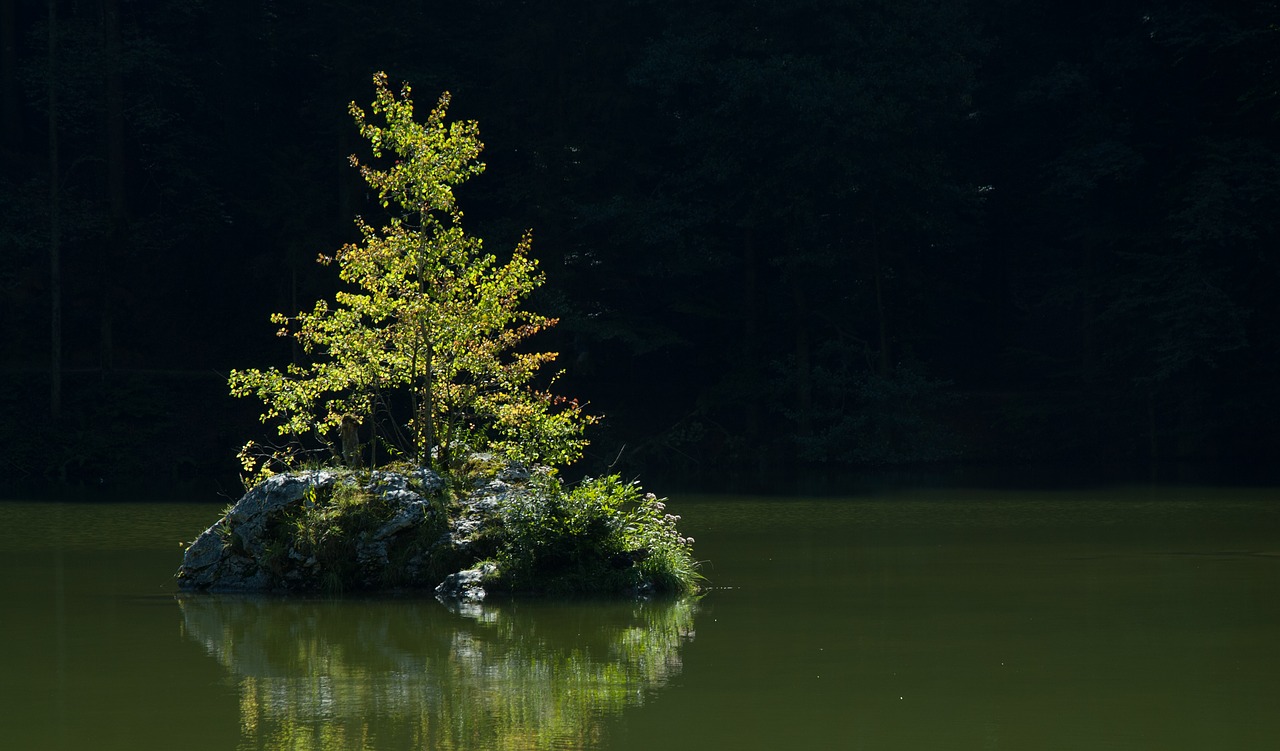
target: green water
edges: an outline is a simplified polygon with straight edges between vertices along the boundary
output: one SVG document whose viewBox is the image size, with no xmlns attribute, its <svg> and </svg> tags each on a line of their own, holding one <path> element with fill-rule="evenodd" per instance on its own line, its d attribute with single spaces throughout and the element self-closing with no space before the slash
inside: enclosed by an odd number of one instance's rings
<svg viewBox="0 0 1280 751">
<path fill-rule="evenodd" d="M 173 504 L 121 505 L 0 503 L 0 747 L 16 749 L 803 749 L 1274 749 L 1280 729 L 1280 490 L 1120 488 L 1069 492 L 927 491 L 848 499 L 672 498 L 668 508 L 682 515 L 713 587 L 701 600 L 654 603 L 499 603 L 453 611 L 430 599 L 296 600 L 176 595 L 171 576 L 186 540 L 216 518 L 216 507 Z"/>
</svg>

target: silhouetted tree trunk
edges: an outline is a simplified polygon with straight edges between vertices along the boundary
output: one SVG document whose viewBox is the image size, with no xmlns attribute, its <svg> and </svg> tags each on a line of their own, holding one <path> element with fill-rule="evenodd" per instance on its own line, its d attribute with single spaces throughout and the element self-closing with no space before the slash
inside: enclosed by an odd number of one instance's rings
<svg viewBox="0 0 1280 751">
<path fill-rule="evenodd" d="M 0 0 L 0 109 L 4 121 L 0 125 L 4 148 L 9 149 L 20 150 L 22 139 L 21 105 L 16 72 L 18 35 L 17 28 L 16 0 Z"/>
<path fill-rule="evenodd" d="M 813 409 L 810 329 L 809 312 L 807 297 L 809 293 L 800 281 L 793 280 L 795 327 L 795 390 L 797 418 L 797 437 L 808 438 L 812 432 L 811 414 Z"/>
<path fill-rule="evenodd" d="M 752 391 L 748 402 L 745 407 L 745 434 L 752 445 L 757 445 L 760 434 L 760 395 L 758 387 L 761 377 L 760 317 L 759 312 L 761 305 L 758 292 L 757 252 L 753 226 L 746 226 L 743 235 L 743 273 L 740 300 L 743 329 L 743 368 L 747 374 L 747 379 Z"/>
<path fill-rule="evenodd" d="M 49 210 L 50 214 L 49 237 L 51 323 L 50 334 L 51 359 L 50 364 L 51 385 L 50 396 L 50 414 L 55 419 L 60 418 L 62 395 L 62 364 L 61 253 L 58 116 L 57 91 L 58 60 L 56 0 L 48 0 L 48 128 Z"/>
<path fill-rule="evenodd" d="M 102 0 L 102 28 L 105 63 L 105 103 L 104 112 L 106 140 L 106 169 L 109 216 L 107 249 L 99 255 L 99 281 L 101 287 L 100 334 L 100 365 L 105 370 L 111 370 L 114 346 L 113 337 L 114 299 L 116 286 L 114 277 L 127 242 L 128 226 L 125 180 L 124 122 L 122 71 L 123 64 L 119 12 L 119 0 Z"/>
<path fill-rule="evenodd" d="M 873 272 L 875 288 L 875 300 L 877 327 L 877 333 L 879 344 L 879 374 L 887 377 L 892 371 L 892 358 L 884 288 L 885 282 L 885 271 L 882 265 L 880 251 L 878 245 L 873 253 Z"/>
<path fill-rule="evenodd" d="M 1091 239 L 1085 238 L 1081 276 L 1080 325 L 1080 364 L 1081 380 L 1085 383 L 1092 383 L 1098 374 L 1097 363 L 1097 346 L 1094 327 L 1096 315 L 1094 282 L 1096 258 L 1096 253 Z"/>
</svg>

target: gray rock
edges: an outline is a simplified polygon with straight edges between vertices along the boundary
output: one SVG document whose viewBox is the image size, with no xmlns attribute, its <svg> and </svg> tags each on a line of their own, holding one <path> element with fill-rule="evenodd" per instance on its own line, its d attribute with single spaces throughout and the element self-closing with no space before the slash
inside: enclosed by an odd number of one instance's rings
<svg viewBox="0 0 1280 751">
<path fill-rule="evenodd" d="M 491 562 L 485 562 L 472 568 L 449 575 L 434 589 L 438 598 L 459 602 L 479 602 L 484 600 L 488 594 L 483 587 L 485 580 L 497 574 L 498 570 L 497 565 Z"/>
<path fill-rule="evenodd" d="M 351 473 L 332 470 L 277 474 L 249 490 L 224 516 L 208 528 L 189 546 L 176 576 L 180 589 L 234 592 L 308 590 L 321 588 L 325 572 L 315 557 L 294 548 L 279 551 L 280 539 L 272 536 L 272 524 L 290 510 L 326 494 L 338 481 L 350 481 Z M 389 472 L 375 472 L 366 488 L 390 503 L 392 511 L 386 522 L 370 537 L 357 546 L 357 562 L 366 572 L 368 581 L 375 582 L 389 563 L 388 548 L 400 534 L 409 534 L 432 518 L 433 505 L 413 488 L 442 490 L 444 483 L 433 471 L 420 469 L 407 476 Z"/>
<path fill-rule="evenodd" d="M 497 479 L 508 483 L 526 483 L 531 479 L 533 474 L 531 470 L 522 464 L 516 463 L 512 463 L 498 472 Z"/>
<path fill-rule="evenodd" d="M 417 494 L 404 491 L 394 491 L 391 500 L 401 506 L 400 510 L 374 533 L 373 538 L 377 540 L 384 540 L 426 519 L 430 512 L 430 506 Z"/>
<path fill-rule="evenodd" d="M 350 541 L 354 577 L 349 564 L 341 577 L 348 586 L 374 590 L 394 581 L 403 586 L 434 588 L 448 598 L 479 602 L 484 596 L 482 581 L 498 569 L 479 564 L 474 540 L 497 521 L 504 498 L 521 491 L 534 473 L 522 465 L 501 463 L 491 456 L 480 456 L 477 461 L 493 468 L 478 478 L 477 487 L 465 497 L 441 505 L 447 484 L 433 471 L 423 468 L 404 473 L 377 471 L 364 476 L 341 470 L 323 470 L 275 475 L 249 490 L 224 516 L 203 532 L 188 548 L 175 578 L 183 591 L 240 592 L 318 591 L 331 585 L 335 574 L 307 548 L 300 549 L 281 536 L 278 520 L 303 504 L 324 501 L 337 483 L 360 482 L 363 488 L 383 500 L 389 510 L 380 525 Z M 442 561 L 455 561 L 466 569 L 439 581 L 423 581 L 434 565 L 437 571 Z M 433 543 L 424 544 L 424 531 L 444 528 Z M 448 506 L 454 510 L 449 519 L 437 519 L 437 509 Z"/>
<path fill-rule="evenodd" d="M 197 539 L 186 551 L 183 564 L 184 568 L 193 573 L 203 571 L 216 564 L 224 557 L 224 543 L 219 537 L 218 531 L 225 522 L 221 520 L 200 535 Z"/>
</svg>

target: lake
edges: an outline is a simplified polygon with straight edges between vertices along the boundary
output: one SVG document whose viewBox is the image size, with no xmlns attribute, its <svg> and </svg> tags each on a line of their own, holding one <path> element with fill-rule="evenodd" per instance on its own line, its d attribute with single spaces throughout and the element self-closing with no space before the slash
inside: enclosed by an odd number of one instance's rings
<svg viewBox="0 0 1280 751">
<path fill-rule="evenodd" d="M 711 589 L 699 599 L 637 603 L 522 601 L 451 609 L 429 598 L 289 599 L 178 595 L 172 581 L 182 546 L 216 518 L 221 508 L 202 504 L 0 503 L 0 746 L 27 751 L 42 749 L 782 749 L 1275 749 L 1280 730 L 1280 494 L 1277 490 L 1130 486 L 1081 490 L 893 490 L 852 498 L 671 497 L 669 506 L 696 541 Z"/>
</svg>

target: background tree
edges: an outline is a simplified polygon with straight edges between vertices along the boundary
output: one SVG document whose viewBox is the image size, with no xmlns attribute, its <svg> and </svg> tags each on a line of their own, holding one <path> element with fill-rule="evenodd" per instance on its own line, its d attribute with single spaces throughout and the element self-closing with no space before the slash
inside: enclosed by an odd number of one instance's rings
<svg viewBox="0 0 1280 751">
<path fill-rule="evenodd" d="M 1150 457 L 1266 464 L 1278 449 L 1280 356 L 1264 345 L 1278 325 L 1277 187 L 1276 4 L 1116 0 L 1068 7 L 1043 0 L 683 3 L 667 0 L 541 5 L 506 0 L 368 8 L 349 0 L 144 3 L 139 0 L 8 0 L 0 3 L 0 353 L 1 463 L 16 475 L 121 484 L 163 468 L 237 488 L 231 456 L 253 405 L 221 402 L 231 365 L 302 362 L 301 342 L 277 339 L 254 322 L 332 294 L 332 270 L 312 263 L 314 249 L 362 239 L 350 221 L 375 195 L 344 162 L 359 139 L 339 103 L 361 98 L 371 72 L 392 69 L 430 90 L 455 92 L 454 115 L 485 122 L 490 178 L 458 187 L 471 231 L 509 248 L 533 225 L 547 282 L 530 294 L 531 307 L 563 322 L 540 336 L 572 365 L 559 384 L 608 413 L 583 461 L 648 476 L 752 469 L 808 476 L 837 461 L 860 465 L 936 458 L 960 448 L 964 459 L 1111 462 L 1145 468 Z M 56 86 L 61 272 L 63 417 L 50 420 L 49 85 Z M 56 7 L 57 70 L 48 68 L 49 6 Z"/>
<path fill-rule="evenodd" d="M 694 342 L 707 382 L 687 408 L 692 444 L 682 448 L 716 464 L 727 460 L 774 468 L 802 461 L 838 462 L 921 459 L 942 451 L 919 406 L 939 381 L 920 376 L 945 328 L 917 311 L 924 299 L 962 309 L 967 302 L 962 282 L 969 273 L 961 250 L 972 232 L 963 223 L 977 213 L 979 182 L 956 146 L 972 138 L 973 75 L 981 44 L 963 3 L 922 1 L 861 3 L 790 0 L 772 3 L 724 3 L 667 9 L 673 20 L 632 68 L 632 80 L 654 98 L 653 127 L 673 159 L 647 168 L 649 196 L 631 203 L 635 225 L 651 219 L 666 232 L 652 239 L 648 268 L 661 275 L 668 326 L 683 332 L 701 326 L 717 332 L 713 340 Z M 913 422 L 870 426 L 895 412 L 913 412 Z"/>
<path fill-rule="evenodd" d="M 1051 3 L 1022 2 L 991 9 L 988 19 L 1001 42 L 989 60 L 980 100 L 985 106 L 984 152 L 991 155 L 991 179 L 997 188 L 987 206 L 992 266 L 1001 270 L 985 293 L 993 303 L 992 322 L 1002 320 L 1005 404 L 992 410 L 1011 434 L 1042 436 L 1011 451 L 1055 451 L 1100 462 L 1253 451 L 1254 431 L 1231 428 L 1254 422 L 1239 410 L 1246 404 L 1273 413 L 1275 401 L 1263 390 L 1252 390 L 1276 371 L 1275 357 L 1249 345 L 1275 325 L 1274 309 L 1257 292 L 1274 284 L 1278 163 L 1273 134 L 1277 117 L 1271 60 L 1278 16 L 1272 4 L 1244 4 L 1226 11 L 1205 3 L 1118 3 L 1066 10 Z"/>
</svg>

